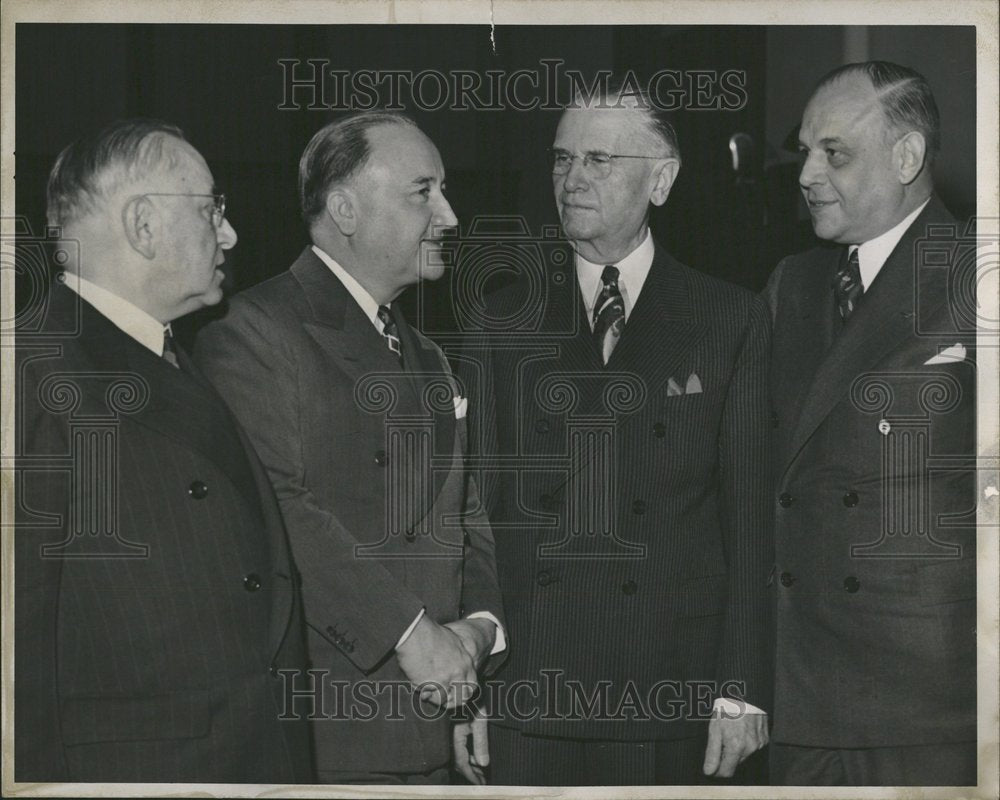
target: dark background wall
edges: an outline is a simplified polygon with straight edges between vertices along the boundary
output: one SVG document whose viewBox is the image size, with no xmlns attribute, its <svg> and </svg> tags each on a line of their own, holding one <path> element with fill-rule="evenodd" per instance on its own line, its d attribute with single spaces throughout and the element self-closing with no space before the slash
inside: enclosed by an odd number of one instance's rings
<svg viewBox="0 0 1000 800">
<path fill-rule="evenodd" d="M 779 257 L 812 244 L 812 235 L 797 192 L 795 154 L 781 150 L 819 76 L 849 59 L 884 58 L 917 67 L 930 79 L 944 117 L 944 151 L 935 169 L 943 197 L 957 215 L 970 216 L 975 208 L 975 31 L 972 27 L 592 26 L 509 26 L 496 29 L 497 52 L 493 52 L 485 26 L 18 24 L 16 32 L 16 204 L 37 234 L 44 229 L 44 184 L 58 150 L 79 135 L 123 116 L 154 116 L 179 124 L 206 158 L 229 202 L 229 216 L 241 240 L 227 258 L 231 289 L 247 287 L 286 268 L 308 240 L 297 210 L 295 183 L 297 160 L 310 136 L 337 113 L 305 108 L 283 110 L 284 74 L 278 59 L 328 59 L 330 69 L 357 70 L 540 70 L 541 59 L 563 59 L 565 67 L 590 75 L 599 69 L 634 70 L 641 78 L 662 69 L 744 71 L 747 103 L 735 111 L 690 110 L 676 115 L 684 165 L 667 205 L 652 215 L 654 234 L 681 259 L 702 270 L 759 290 Z M 419 123 L 440 148 L 448 175 L 448 196 L 464 227 L 477 217 L 521 214 L 534 234 L 556 221 L 545 155 L 558 119 L 557 110 L 444 110 L 414 113 Z M 728 140 L 736 132 L 746 132 L 753 141 L 751 169 L 740 179 L 733 171 Z M 425 293 L 442 318 L 448 317 L 448 279 Z"/>
</svg>

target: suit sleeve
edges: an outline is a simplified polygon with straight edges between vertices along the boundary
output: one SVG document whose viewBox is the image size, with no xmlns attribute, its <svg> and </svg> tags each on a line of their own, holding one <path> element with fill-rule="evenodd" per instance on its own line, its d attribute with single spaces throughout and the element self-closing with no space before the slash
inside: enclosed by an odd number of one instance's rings
<svg viewBox="0 0 1000 800">
<path fill-rule="evenodd" d="M 505 629 L 505 623 L 496 566 L 495 547 L 490 521 L 480 494 L 475 470 L 465 468 L 465 489 L 463 507 L 463 524 L 465 539 L 462 596 L 463 613 L 490 612 Z M 469 441 L 468 418 L 456 420 L 457 429 L 456 435 L 464 458 L 470 454 Z M 491 673 L 503 663 L 509 650 L 509 639 L 506 649 L 491 656 L 486 663 L 486 672 Z M 472 414 L 471 401 L 481 399 L 477 395 L 470 398 L 469 414 Z M 457 394 L 470 391 L 467 387 L 463 388 L 460 383 Z M 451 372 L 442 354 L 443 368 Z"/>
<path fill-rule="evenodd" d="M 723 496 L 722 519 L 726 552 L 729 596 L 717 677 L 721 695 L 745 700 L 766 711 L 771 709 L 770 668 L 771 612 L 766 583 L 774 558 L 771 477 L 770 414 L 767 384 L 770 334 L 770 319 L 766 303 L 760 298 L 754 298 L 727 395 L 722 421 L 719 458 Z"/>
<path fill-rule="evenodd" d="M 392 653 L 397 642 L 422 609 L 424 603 L 378 561 L 357 559 L 355 549 L 360 537 L 340 523 L 334 510 L 320 505 L 308 484 L 302 452 L 299 405 L 308 402 L 323 402 L 321 398 L 299 397 L 296 361 L 290 343 L 295 335 L 253 303 L 235 301 L 225 318 L 206 327 L 197 337 L 195 358 L 248 432 L 275 489 L 299 574 L 307 625 L 336 645 L 361 671 L 370 671 Z"/>
</svg>

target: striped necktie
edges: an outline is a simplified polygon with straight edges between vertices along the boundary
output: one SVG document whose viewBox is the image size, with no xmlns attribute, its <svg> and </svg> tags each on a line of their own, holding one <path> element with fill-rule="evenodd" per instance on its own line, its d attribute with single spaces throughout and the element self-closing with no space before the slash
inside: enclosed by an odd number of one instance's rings
<svg viewBox="0 0 1000 800">
<path fill-rule="evenodd" d="M 397 355 L 402 365 L 402 359 L 401 345 L 398 333 L 398 328 L 388 306 L 382 305 L 378 307 L 377 315 L 382 324 L 382 335 L 386 341 L 388 349 Z"/>
<path fill-rule="evenodd" d="M 837 273 L 834 284 L 835 296 L 842 321 L 846 323 L 848 319 L 854 312 L 864 290 L 861 278 L 858 252 L 860 248 L 854 247 L 846 263 Z"/>
<path fill-rule="evenodd" d="M 594 306 L 593 317 L 593 335 L 595 344 L 603 363 L 607 364 L 624 328 L 625 318 L 624 301 L 618 285 L 619 271 L 615 266 L 609 265 L 604 268 L 601 278 L 603 285 Z"/>
<path fill-rule="evenodd" d="M 179 362 L 177 354 L 177 350 L 169 327 L 164 327 L 163 335 L 164 333 L 162 358 L 168 363 L 175 368 L 179 368 Z"/>
</svg>

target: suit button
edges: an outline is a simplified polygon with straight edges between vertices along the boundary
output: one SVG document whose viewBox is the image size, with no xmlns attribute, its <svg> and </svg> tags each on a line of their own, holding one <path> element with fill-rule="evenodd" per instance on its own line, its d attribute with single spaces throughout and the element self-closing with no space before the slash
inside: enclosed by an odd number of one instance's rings
<svg viewBox="0 0 1000 800">
<path fill-rule="evenodd" d="M 250 573 L 243 577 L 243 584 L 246 591 L 251 592 L 257 591 L 261 586 L 260 577 L 254 573 Z"/>
<path fill-rule="evenodd" d="M 637 590 L 637 585 L 635 581 L 631 580 L 627 580 L 622 584 L 621 591 L 626 595 L 633 595 Z"/>
<path fill-rule="evenodd" d="M 796 582 L 796 578 L 789 572 L 786 571 L 781 573 L 780 578 L 781 585 L 785 587 L 790 587 Z"/>
<path fill-rule="evenodd" d="M 537 576 L 537 581 L 538 585 L 545 587 L 552 582 L 552 577 L 550 573 L 546 571 L 540 571 Z"/>
<path fill-rule="evenodd" d="M 843 505 L 847 507 L 852 508 L 858 505 L 859 499 L 857 493 L 853 491 L 848 491 L 842 498 Z"/>
<path fill-rule="evenodd" d="M 652 426 L 652 430 L 655 437 L 660 438 L 664 438 L 666 434 L 666 427 L 663 423 L 657 422 Z"/>
<path fill-rule="evenodd" d="M 208 493 L 208 488 L 206 484 L 200 480 L 196 480 L 191 483 L 188 488 L 188 493 L 193 499 L 200 500 L 206 497 Z"/>
<path fill-rule="evenodd" d="M 534 428 L 536 432 L 544 434 L 550 431 L 550 425 L 548 421 L 544 419 L 540 419 L 535 422 Z"/>
<path fill-rule="evenodd" d="M 843 580 L 843 588 L 849 593 L 856 593 L 860 587 L 860 580 L 854 576 L 849 576 Z"/>
<path fill-rule="evenodd" d="M 385 451 L 380 450 L 375 453 L 374 457 L 374 461 L 376 465 L 381 466 L 385 466 L 388 461 L 388 457 Z"/>
<path fill-rule="evenodd" d="M 645 514 L 646 510 L 646 505 L 644 501 L 640 500 L 635 500 L 632 505 L 632 509 L 633 513 L 637 515 L 641 515 Z"/>
<path fill-rule="evenodd" d="M 784 508 L 788 508 L 792 506 L 794 502 L 794 499 L 789 493 L 785 492 L 780 495 L 778 499 L 779 504 Z"/>
</svg>

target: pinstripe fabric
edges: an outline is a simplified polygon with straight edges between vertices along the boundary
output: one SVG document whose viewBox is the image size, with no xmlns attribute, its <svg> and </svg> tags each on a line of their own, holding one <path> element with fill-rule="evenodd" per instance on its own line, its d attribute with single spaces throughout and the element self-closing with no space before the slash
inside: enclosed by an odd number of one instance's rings
<svg viewBox="0 0 1000 800">
<path fill-rule="evenodd" d="M 465 613 L 488 611 L 502 619 L 491 535 L 474 486 L 461 466 L 466 444 L 465 420 L 456 420 L 452 379 L 439 349 L 397 317 L 406 370 L 330 269 L 308 247 L 290 270 L 235 297 L 223 320 L 206 327 L 197 338 L 196 358 L 252 437 L 275 487 L 302 578 L 310 660 L 326 681 L 353 687 L 364 679 L 408 686 L 393 652 L 397 641 L 422 608 L 438 623 L 453 621 Z M 444 717 L 421 720 L 407 689 L 392 706 L 388 689 L 371 710 L 350 700 L 338 701 L 331 690 L 313 725 L 320 771 L 426 773 L 448 763 L 451 755 L 450 722 Z M 353 707 L 368 719 L 349 719 Z"/>
<path fill-rule="evenodd" d="M 79 328 L 79 334 L 56 338 L 18 334 L 18 467 L 24 478 L 18 495 L 16 546 L 16 773 L 17 780 L 249 782 L 303 781 L 312 778 L 306 723 L 281 721 L 282 683 L 268 669 L 304 667 L 301 619 L 287 548 L 270 489 L 223 403 L 181 352 L 179 371 L 137 344 L 61 286 L 50 293 L 49 323 L 52 330 Z M 96 457 L 100 425 L 109 421 L 115 457 Z M 67 457 L 84 442 L 90 455 L 69 470 Z M 102 532 L 110 527 L 131 545 L 128 557 L 116 557 L 127 549 Z M 97 475 L 79 499 L 73 481 Z M 72 536 L 77 521 L 99 535 Z M 248 592 L 245 576 L 257 576 L 260 588 Z M 45 554 L 39 548 L 68 540 L 67 546 Z M 116 511 L 115 523 L 108 522 L 108 505 Z M 51 457 L 39 470 L 37 458 Z"/>
<path fill-rule="evenodd" d="M 766 375 L 768 324 L 765 305 L 748 293 L 688 269 L 657 247 L 653 265 L 620 341 L 603 369 L 592 345 L 582 303 L 571 273 L 552 271 L 543 297 L 532 298 L 517 287 L 497 293 L 487 307 L 495 320 L 529 319 L 520 331 L 501 326 L 464 355 L 464 376 L 470 388 L 474 445 L 481 455 L 513 457 L 516 467 L 485 468 L 484 495 L 495 532 L 498 567 L 512 645 L 508 662 L 498 676 L 508 686 L 523 679 L 539 684 L 538 712 L 531 720 L 515 720 L 502 700 L 498 704 L 507 724 L 550 736 L 634 740 L 698 736 L 714 693 L 727 681 L 741 682 L 735 691 L 759 707 L 769 708 L 766 577 L 771 564 Z M 590 694 L 609 681 L 608 720 L 573 714 L 572 689 L 545 682 L 544 671 L 552 669 Z M 633 689 L 642 702 L 652 699 L 658 706 L 630 718 L 614 712 Z M 695 373 L 704 391 L 675 396 L 667 390 L 671 377 L 684 387 Z M 698 706 L 696 681 L 715 682 Z M 668 686 L 656 698 L 653 690 L 661 681 L 680 681 L 677 694 Z M 614 455 L 596 453 L 613 441 Z M 587 508 L 591 522 L 580 521 Z"/>
<path fill-rule="evenodd" d="M 765 292 L 775 315 L 771 384 L 775 407 L 777 463 L 776 579 L 773 588 L 777 612 L 775 741 L 826 748 L 888 747 L 965 740 L 973 747 L 976 736 L 976 635 L 975 334 L 955 328 L 973 295 L 962 297 L 960 228 L 938 199 L 933 197 L 891 254 L 840 334 L 829 336 L 837 313 L 830 286 L 843 248 L 819 248 L 783 260 Z M 962 347 L 965 357 L 929 365 L 942 349 Z"/>
</svg>

